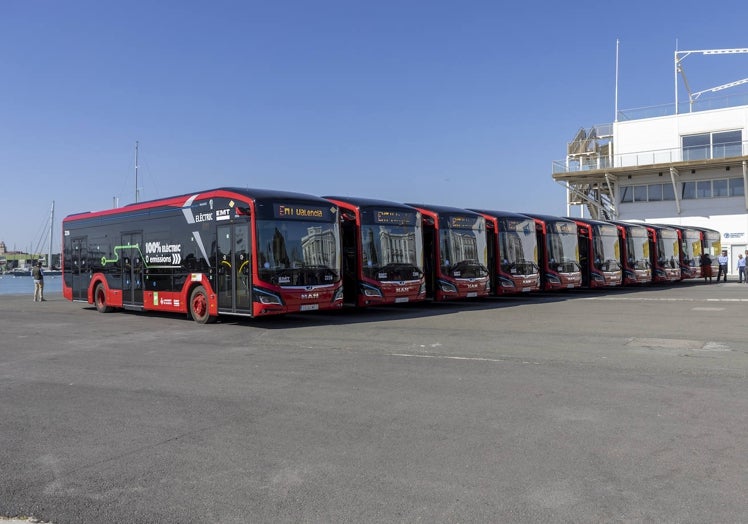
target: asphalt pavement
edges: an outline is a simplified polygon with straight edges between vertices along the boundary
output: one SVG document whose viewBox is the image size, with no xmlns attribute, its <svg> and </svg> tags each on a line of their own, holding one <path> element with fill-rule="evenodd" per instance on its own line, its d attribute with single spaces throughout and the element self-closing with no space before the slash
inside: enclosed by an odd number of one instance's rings
<svg viewBox="0 0 748 524">
<path fill-rule="evenodd" d="M 120 312 L 101 314 L 91 307 L 49 294 L 47 303 L 33 303 L 30 296 L 0 296 L 0 517 L 30 517 L 51 523 L 429 522 L 747 522 L 748 468 L 748 285 L 692 282 L 672 286 L 550 294 L 256 319 L 226 319 L 213 325 L 199 325 L 179 315 Z"/>
</svg>

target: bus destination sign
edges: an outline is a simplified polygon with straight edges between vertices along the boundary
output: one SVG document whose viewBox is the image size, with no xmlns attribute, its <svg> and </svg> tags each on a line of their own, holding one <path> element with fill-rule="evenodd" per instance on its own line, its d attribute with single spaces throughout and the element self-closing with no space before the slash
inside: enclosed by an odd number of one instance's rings
<svg viewBox="0 0 748 524">
<path fill-rule="evenodd" d="M 473 229 L 478 223 L 479 219 L 478 217 L 462 215 L 450 215 L 448 223 L 450 228 L 461 229 Z"/>
<path fill-rule="evenodd" d="M 293 219 L 302 220 L 330 221 L 334 220 L 335 207 L 312 206 L 303 204 L 281 204 L 274 204 L 274 212 L 275 218 Z"/>
<path fill-rule="evenodd" d="M 374 211 L 374 220 L 376 224 L 405 225 L 415 225 L 416 221 L 416 212 L 393 210 L 386 210 L 378 209 Z"/>
</svg>

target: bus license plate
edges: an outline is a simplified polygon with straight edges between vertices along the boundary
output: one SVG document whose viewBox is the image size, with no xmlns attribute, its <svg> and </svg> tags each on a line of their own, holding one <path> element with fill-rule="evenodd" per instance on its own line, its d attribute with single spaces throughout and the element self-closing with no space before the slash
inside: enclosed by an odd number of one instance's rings
<svg viewBox="0 0 748 524">
<path fill-rule="evenodd" d="M 531 290 L 531 288 L 529 287 L 523 287 L 521 291 L 524 293 L 526 292 L 530 292 Z"/>
<path fill-rule="evenodd" d="M 569 284 L 568 283 L 567 288 L 572 289 L 575 287 L 574 284 Z"/>
<path fill-rule="evenodd" d="M 300 311 L 311 311 L 320 309 L 318 304 L 302 304 L 300 307 Z"/>
<path fill-rule="evenodd" d="M 469 298 L 477 297 L 478 295 L 478 293 L 476 292 L 470 292 L 465 295 Z"/>
<path fill-rule="evenodd" d="M 407 297 L 396 297 L 395 299 L 395 303 L 405 303 L 409 301 L 409 298 Z"/>
</svg>

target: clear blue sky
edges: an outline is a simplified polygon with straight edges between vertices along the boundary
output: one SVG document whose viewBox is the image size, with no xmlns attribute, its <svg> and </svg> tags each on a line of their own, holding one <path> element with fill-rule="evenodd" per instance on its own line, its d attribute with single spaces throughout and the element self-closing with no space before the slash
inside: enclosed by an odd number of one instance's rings
<svg viewBox="0 0 748 524">
<path fill-rule="evenodd" d="M 565 214 L 565 191 L 551 179 L 552 161 L 564 158 L 566 144 L 580 128 L 614 121 L 615 41 L 620 38 L 619 109 L 673 103 L 673 55 L 677 38 L 680 50 L 748 47 L 748 5 L 744 2 L 570 2 L 285 0 L 253 1 L 52 1 L 4 0 L 0 8 L 0 237 L 10 249 L 26 250 L 37 245 L 53 199 L 56 203 L 56 239 L 64 214 L 111 207 L 116 196 L 121 205 L 135 200 L 134 147 L 139 140 L 141 200 L 223 186 L 275 188 L 317 194 L 343 194 L 457 206 Z M 748 76 L 748 56 L 714 59 L 688 58 L 687 71 L 695 91 Z"/>
</svg>

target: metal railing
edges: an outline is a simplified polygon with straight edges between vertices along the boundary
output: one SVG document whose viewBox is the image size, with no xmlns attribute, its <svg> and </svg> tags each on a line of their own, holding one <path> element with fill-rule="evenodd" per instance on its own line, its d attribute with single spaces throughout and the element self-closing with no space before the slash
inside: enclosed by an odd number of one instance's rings
<svg viewBox="0 0 748 524">
<path fill-rule="evenodd" d="M 622 110 L 618 110 L 618 121 L 626 121 L 666 116 L 719 109 L 748 105 L 748 93 L 734 94 L 721 97 L 714 97 L 695 100 L 692 105 L 689 101 L 679 102 L 677 113 L 675 103 Z"/>
<path fill-rule="evenodd" d="M 619 154 L 615 154 L 611 157 L 594 155 L 575 157 L 569 157 L 564 160 L 556 160 L 552 162 L 552 174 L 597 170 L 609 168 L 634 167 L 690 161 L 722 159 L 745 156 L 748 154 L 748 141 L 714 145 L 713 147 L 705 146 L 685 148 L 681 147 Z"/>
</svg>

